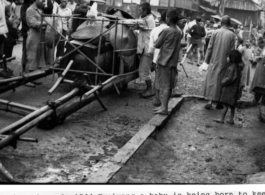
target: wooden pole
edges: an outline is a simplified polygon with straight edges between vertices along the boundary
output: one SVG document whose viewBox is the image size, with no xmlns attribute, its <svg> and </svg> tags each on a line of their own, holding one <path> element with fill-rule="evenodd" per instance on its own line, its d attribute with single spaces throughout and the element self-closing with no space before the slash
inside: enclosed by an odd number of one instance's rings
<svg viewBox="0 0 265 195">
<path fill-rule="evenodd" d="M 97 57 L 97 65 L 99 66 L 100 57 L 101 47 L 102 39 L 102 35 L 101 35 L 99 40 L 98 50 Z M 100 34 L 101 34 L 102 34 L 104 25 L 104 18 L 101 25 L 101 29 Z M 97 85 L 98 79 L 98 74 L 96 74 L 95 79 L 95 85 Z M 96 69 L 96 73 L 98 73 L 98 66 Z"/>
<path fill-rule="evenodd" d="M 5 179 L 9 179 L 7 180 L 14 183 L 18 183 L 17 182 L 10 173 L 6 170 L 4 166 L 0 163 L 0 172 L 7 178 Z"/>
<path fill-rule="evenodd" d="M 115 89 L 114 87 L 114 83 L 116 83 L 116 84 L 120 82 L 127 83 L 137 78 L 135 72 L 130 72 L 132 73 L 127 73 L 122 76 L 118 76 L 114 78 L 113 77 L 111 78 L 115 80 L 110 81 L 110 80 L 105 82 L 107 83 L 105 86 L 99 87 L 96 91 L 95 88 L 86 93 L 88 95 L 83 95 L 82 98 L 77 98 L 72 101 L 71 102 L 70 104 L 66 104 L 62 106 L 57 109 L 57 118 L 56 116 L 57 123 L 60 123 L 68 117 L 68 116 L 82 108 L 96 99 L 94 93 L 97 93 L 102 95 L 107 93 Z"/>
<path fill-rule="evenodd" d="M 70 72 L 80 74 L 89 74 L 98 75 L 109 76 L 113 76 L 113 74 L 101 73 L 97 72 L 99 73 L 86 71 L 77 70 L 69 69 L 68 72 Z M 49 68 L 51 69 L 59 71 L 64 71 L 64 69 L 62 68 Z"/>
<path fill-rule="evenodd" d="M 41 107 L 40 109 L 36 110 L 23 118 L 8 126 L 0 130 L 0 134 L 3 134 L 18 128 L 23 125 L 37 117 L 47 111 L 51 109 L 52 108 L 48 105 Z M 77 87 L 70 92 L 64 96 L 55 101 L 54 102 L 54 107 L 57 107 L 63 104 L 71 99 L 78 94 L 79 90 Z"/>
<path fill-rule="evenodd" d="M 53 87 L 48 91 L 48 93 L 50 96 L 59 85 L 61 83 L 68 71 L 71 67 L 73 63 L 73 60 L 71 60 L 68 64 L 64 71 L 63 72 L 57 80 Z"/>
<path fill-rule="evenodd" d="M 188 76 L 183 64 L 184 64 L 185 61 L 187 56 L 191 49 L 193 45 L 191 44 L 188 48 L 184 55 L 184 56 L 181 62 L 180 63 L 180 67 L 181 65 L 185 73 L 187 78 L 188 78 Z"/>
<path fill-rule="evenodd" d="M 82 96 L 87 97 L 100 89 L 106 85 L 110 83 L 118 77 L 119 76 L 114 76 L 110 78 L 104 82 L 102 84 L 95 87 L 91 90 L 87 92 Z"/>
<path fill-rule="evenodd" d="M 69 54 L 73 52 L 73 51 L 77 51 L 81 54 L 93 65 L 98 68 L 101 72 L 105 73 L 107 73 L 103 70 L 95 63 L 81 51 L 79 50 L 80 46 L 77 47 L 73 45 L 70 41 L 68 41 L 64 35 L 59 32 L 57 33 L 66 40 L 74 49 L 62 57 L 61 59 L 66 58 L 64 57 L 68 56 L 67 54 Z M 97 36 L 92 39 L 88 40 L 90 41 L 85 42 L 85 44 L 82 44 L 81 47 L 95 39 L 101 36 L 106 32 L 110 30 L 112 28 L 110 28 L 103 33 L 101 33 Z M 49 26 L 55 30 L 56 30 L 55 28 L 45 21 Z"/>
<path fill-rule="evenodd" d="M 5 61 L 7 62 L 11 61 L 17 58 L 15 57 L 9 57 L 11 58 L 6 58 Z M 0 60 L 0 64 L 1 63 L 5 62 L 2 60 Z"/>
<path fill-rule="evenodd" d="M 53 114 L 54 110 L 51 109 L 43 113 L 36 118 L 31 121 L 18 129 L 11 134 L 7 135 L 6 138 L 2 139 L 0 142 L 0 149 L 1 149 L 8 145 L 12 142 L 16 141 L 19 137 L 21 135 L 25 133 L 33 127 L 37 125 L 39 122 Z"/>
<path fill-rule="evenodd" d="M 0 99 L 0 105 L 8 107 L 12 107 L 20 109 L 24 111 L 28 111 L 32 112 L 38 109 L 35 107 L 30 106 L 21 104 L 19 103 L 11 102 L 6 100 Z"/>
<path fill-rule="evenodd" d="M 117 24 L 118 20 L 116 20 L 115 23 L 115 25 L 112 25 L 116 27 L 115 30 L 114 46 L 113 55 L 112 70 L 112 74 L 114 74 L 114 69 L 115 61 L 116 57 L 115 59 L 116 53 L 116 45 L 117 31 L 117 26 L 118 28 Z"/>
</svg>

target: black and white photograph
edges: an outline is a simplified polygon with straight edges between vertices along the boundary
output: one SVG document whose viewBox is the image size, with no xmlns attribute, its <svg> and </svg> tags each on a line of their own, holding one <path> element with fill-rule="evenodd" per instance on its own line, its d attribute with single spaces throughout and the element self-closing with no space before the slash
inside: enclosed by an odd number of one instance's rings
<svg viewBox="0 0 265 195">
<path fill-rule="evenodd" d="M 0 0 L 0 183 L 9 185 L 9 190 L 0 189 L 0 195 L 265 195 L 265 190 L 240 188 L 257 184 L 265 184 L 265 0 Z M 65 191 L 69 184 L 97 184 L 94 193 L 80 190 L 75 193 Z M 107 184 L 118 187 L 124 193 L 116 194 L 115 188 L 109 190 L 107 194 L 99 194 Z M 44 186 L 37 188 L 35 184 L 64 184 L 52 194 L 52 189 Z M 215 189 L 201 188 L 197 191 L 192 187 L 199 185 L 222 185 Z M 35 186 L 35 191 L 26 194 L 27 188 L 14 188 L 18 184 L 27 184 L 28 189 Z M 144 188 L 137 188 L 131 185 L 127 188 L 126 184 L 154 185 Z M 227 185 L 238 185 L 236 189 L 225 192 Z M 169 187 L 158 188 L 162 184 Z M 186 188 L 177 188 L 184 184 Z"/>
</svg>

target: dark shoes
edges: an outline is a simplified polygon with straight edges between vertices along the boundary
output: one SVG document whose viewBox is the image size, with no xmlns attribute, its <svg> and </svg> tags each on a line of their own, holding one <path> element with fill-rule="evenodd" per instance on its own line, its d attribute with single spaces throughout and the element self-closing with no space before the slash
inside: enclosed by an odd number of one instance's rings
<svg viewBox="0 0 265 195">
<path fill-rule="evenodd" d="M 216 106 L 216 109 L 219 110 L 223 109 L 225 107 L 220 103 L 218 102 Z"/>
</svg>

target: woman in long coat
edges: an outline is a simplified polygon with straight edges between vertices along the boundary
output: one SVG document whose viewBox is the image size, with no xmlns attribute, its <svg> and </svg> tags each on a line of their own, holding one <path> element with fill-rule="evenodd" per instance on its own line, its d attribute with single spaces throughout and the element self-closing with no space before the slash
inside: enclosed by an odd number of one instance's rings
<svg viewBox="0 0 265 195">
<path fill-rule="evenodd" d="M 204 81 L 202 89 L 202 94 L 206 100 L 209 100 L 208 104 L 204 107 L 211 110 L 213 101 L 219 101 L 221 93 L 221 82 L 223 78 L 228 65 L 227 64 L 227 54 L 235 48 L 235 34 L 227 28 L 230 26 L 230 16 L 223 16 L 221 24 L 222 25 L 221 29 L 214 31 L 210 40 L 205 58 L 205 62 L 209 65 L 208 70 L 205 81 Z"/>
</svg>

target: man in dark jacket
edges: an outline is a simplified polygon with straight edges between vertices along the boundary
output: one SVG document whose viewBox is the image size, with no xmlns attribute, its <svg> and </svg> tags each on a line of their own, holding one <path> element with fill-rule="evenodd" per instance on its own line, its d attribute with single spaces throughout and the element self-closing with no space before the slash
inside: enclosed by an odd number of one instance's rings
<svg viewBox="0 0 265 195">
<path fill-rule="evenodd" d="M 196 19 L 196 24 L 191 27 L 188 32 L 191 36 L 191 43 L 193 46 L 197 45 L 197 46 L 196 50 L 198 59 L 197 64 L 198 67 L 201 60 L 201 52 L 203 49 L 203 42 L 202 38 L 206 36 L 206 32 L 204 27 L 200 25 L 201 19 L 202 18 L 198 17 Z M 192 58 L 191 56 L 191 60 L 192 62 Z"/>
</svg>

